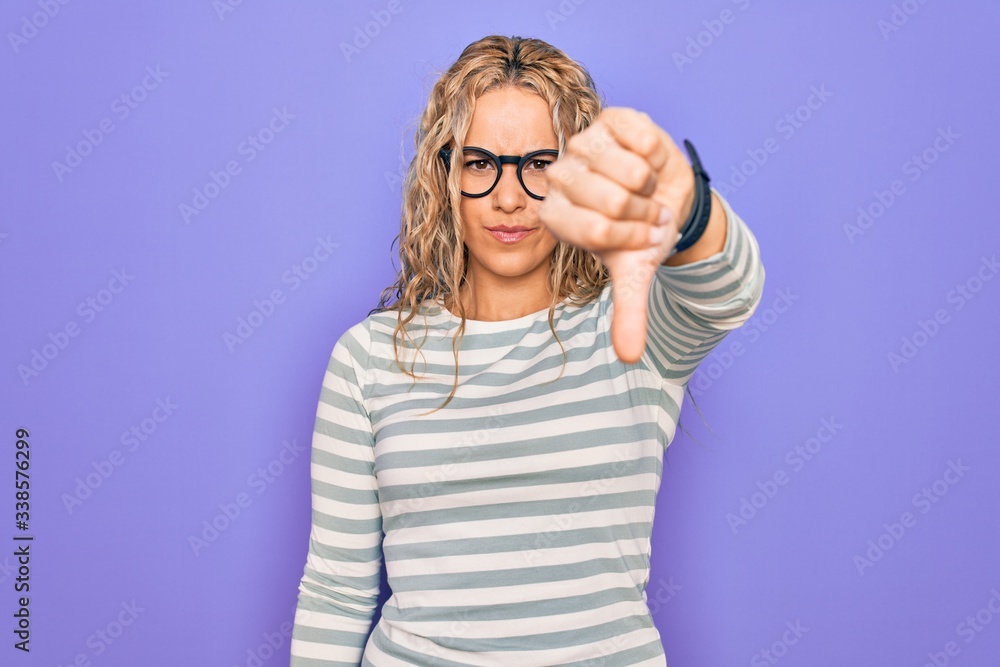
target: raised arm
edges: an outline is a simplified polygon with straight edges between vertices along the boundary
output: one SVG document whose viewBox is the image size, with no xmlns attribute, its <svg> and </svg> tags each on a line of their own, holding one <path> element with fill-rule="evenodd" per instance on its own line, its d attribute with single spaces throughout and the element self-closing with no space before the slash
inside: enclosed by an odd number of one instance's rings
<svg viewBox="0 0 1000 667">
<path fill-rule="evenodd" d="M 322 384 L 311 448 L 311 483 L 312 523 L 306 563 L 300 583 L 291 644 L 291 667 L 318 667 L 322 665 L 361 665 L 363 652 L 377 604 L 382 556 L 382 524 L 374 466 L 374 441 L 370 419 L 364 400 L 364 371 L 368 361 L 369 335 L 365 321 L 350 328 L 335 344 Z"/>
<path fill-rule="evenodd" d="M 550 190 L 539 208 L 539 220 L 560 240 L 596 253 L 609 271 L 612 298 L 611 337 L 615 353 L 623 363 L 644 361 L 669 380 L 685 385 L 697 364 L 727 332 L 748 320 L 760 298 L 764 276 L 755 239 L 715 189 L 711 187 L 713 210 L 703 237 L 688 249 L 668 257 L 690 213 L 697 193 L 694 169 L 667 132 L 653 122 L 649 115 L 623 106 L 603 109 L 597 120 L 567 140 L 565 154 L 545 171 Z"/>
</svg>

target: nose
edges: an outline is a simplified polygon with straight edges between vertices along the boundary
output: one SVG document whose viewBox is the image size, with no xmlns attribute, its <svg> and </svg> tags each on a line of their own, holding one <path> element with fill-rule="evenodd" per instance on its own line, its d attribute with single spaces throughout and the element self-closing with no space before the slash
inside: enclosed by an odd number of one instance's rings
<svg viewBox="0 0 1000 667">
<path fill-rule="evenodd" d="M 519 182 L 517 175 L 516 165 L 503 164 L 500 178 L 492 194 L 499 208 L 507 212 L 513 212 L 526 206 L 528 196 Z"/>
</svg>

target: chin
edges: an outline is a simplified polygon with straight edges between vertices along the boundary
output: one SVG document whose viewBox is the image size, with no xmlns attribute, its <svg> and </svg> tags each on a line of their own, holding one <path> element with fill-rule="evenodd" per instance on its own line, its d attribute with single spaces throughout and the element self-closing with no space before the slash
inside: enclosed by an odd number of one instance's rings
<svg viewBox="0 0 1000 667">
<path fill-rule="evenodd" d="M 522 255 L 521 256 L 506 258 L 510 261 L 499 261 L 494 257 L 489 262 L 481 263 L 487 271 L 496 275 L 508 278 L 516 278 L 536 271 L 541 264 L 544 263 L 545 258 Z"/>
</svg>

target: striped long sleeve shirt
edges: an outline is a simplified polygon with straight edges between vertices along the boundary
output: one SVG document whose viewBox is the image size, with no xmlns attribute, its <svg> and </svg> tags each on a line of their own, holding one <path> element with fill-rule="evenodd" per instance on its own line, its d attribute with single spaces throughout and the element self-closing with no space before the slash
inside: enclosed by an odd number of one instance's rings
<svg viewBox="0 0 1000 667">
<path fill-rule="evenodd" d="M 418 381 L 400 372 L 393 353 L 394 311 L 374 313 L 345 332 L 334 346 L 322 384 L 311 449 L 312 522 L 306 563 L 299 587 L 291 645 L 291 667 L 365 666 L 665 667 L 665 653 L 647 603 L 654 507 L 661 480 L 663 451 L 674 438 L 685 386 L 700 363 L 727 334 L 750 318 L 761 298 L 765 275 L 757 242 L 744 222 L 714 188 L 726 212 L 727 237 L 723 251 L 684 266 L 660 266 L 650 289 L 646 348 L 639 362 L 626 365 L 615 356 L 609 331 L 614 308 L 610 283 L 588 305 L 558 304 L 554 320 L 566 360 L 548 325 L 548 309 L 507 321 L 468 321 L 459 354 L 459 384 L 451 403 L 434 413 L 452 390 L 455 366 L 451 341 L 460 320 L 434 299 L 420 305 L 400 360 L 407 370 L 415 359 Z M 373 626 L 383 561 L 391 593 Z"/>
</svg>

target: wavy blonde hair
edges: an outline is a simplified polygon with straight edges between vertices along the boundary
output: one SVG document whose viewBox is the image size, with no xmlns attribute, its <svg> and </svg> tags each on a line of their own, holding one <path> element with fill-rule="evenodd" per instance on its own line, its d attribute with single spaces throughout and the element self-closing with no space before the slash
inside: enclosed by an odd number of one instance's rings
<svg viewBox="0 0 1000 667">
<path fill-rule="evenodd" d="M 458 353 L 465 330 L 466 310 L 457 296 L 466 280 L 468 256 L 460 213 L 460 170 L 455 167 L 462 153 L 454 149 L 450 174 L 438 156 L 440 148 L 461 146 L 470 126 L 477 99 L 486 92 L 506 87 L 518 87 L 541 96 L 548 104 L 561 155 L 568 138 L 593 124 L 606 104 L 587 69 L 555 47 L 540 39 L 491 35 L 469 44 L 450 68 L 435 82 L 415 134 L 416 151 L 403 182 L 403 200 L 399 240 L 400 269 L 394 284 L 382 290 L 379 305 L 368 314 L 394 309 L 398 318 L 393 334 L 393 346 L 397 367 L 415 379 L 415 358 L 408 371 L 399 362 L 399 337 L 406 338 L 408 327 L 423 300 L 443 297 L 455 304 L 461 319 L 453 344 L 455 367 L 453 389 L 443 404 L 431 412 L 444 408 L 454 396 L 458 385 Z M 549 326 L 562 351 L 564 372 L 567 356 L 554 326 L 554 309 L 561 300 L 581 306 L 597 298 L 610 279 L 607 269 L 596 254 L 559 241 L 552 252 L 548 275 L 551 300 L 548 313 Z M 691 436 L 679 422 L 678 427 Z"/>
<path fill-rule="evenodd" d="M 461 157 L 461 151 L 453 151 L 450 176 L 438 154 L 441 148 L 461 146 L 471 124 L 477 99 L 486 92 L 506 87 L 518 87 L 541 96 L 548 103 L 561 154 L 568 137 L 588 127 L 599 115 L 605 104 L 586 68 L 553 46 L 539 39 L 490 35 L 468 45 L 452 66 L 435 82 L 415 135 L 416 152 L 405 176 L 399 243 L 400 269 L 395 283 L 382 291 L 379 305 L 368 314 L 396 309 L 397 322 L 393 335 L 394 356 L 402 371 L 416 379 L 412 363 L 408 371 L 399 364 L 398 335 L 407 336 L 406 326 L 415 316 L 421 301 L 442 297 L 455 303 L 461 320 L 453 345 L 455 370 L 453 390 L 439 410 L 449 404 L 458 386 L 458 351 L 465 332 L 466 310 L 458 295 L 466 279 L 468 256 L 460 213 L 460 170 L 453 166 Z M 563 352 L 563 368 L 567 358 L 554 326 L 554 310 L 561 300 L 583 305 L 597 297 L 610 278 L 606 268 L 596 254 L 559 241 L 552 253 L 548 276 L 551 299 L 548 316 L 549 325 Z"/>
</svg>

